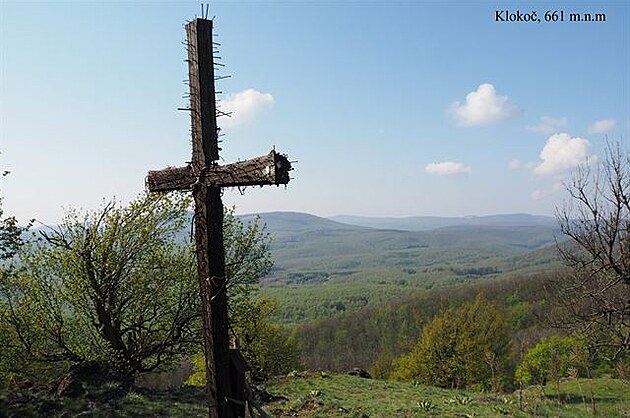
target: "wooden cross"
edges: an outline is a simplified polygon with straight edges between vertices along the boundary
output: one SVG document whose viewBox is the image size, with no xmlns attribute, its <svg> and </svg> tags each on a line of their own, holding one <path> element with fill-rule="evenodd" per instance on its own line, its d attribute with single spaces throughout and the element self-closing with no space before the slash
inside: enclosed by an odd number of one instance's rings
<svg viewBox="0 0 630 418">
<path fill-rule="evenodd" d="M 226 283 L 223 238 L 223 205 L 221 199 L 221 187 L 288 184 L 291 165 L 286 157 L 273 151 L 264 156 L 219 167 L 218 127 L 216 123 L 217 111 L 215 99 L 212 20 L 198 19 L 186 24 L 189 77 L 190 105 L 192 132 L 192 162 L 185 167 L 169 168 L 157 171 L 149 171 L 146 183 L 150 192 L 165 192 L 177 190 L 192 190 L 195 203 L 195 238 L 203 321 L 203 337 L 207 382 L 209 417 L 234 417 L 241 408 L 235 400 L 245 399 L 243 393 L 234 393 L 232 387 L 235 379 L 231 378 L 227 309 Z"/>
</svg>

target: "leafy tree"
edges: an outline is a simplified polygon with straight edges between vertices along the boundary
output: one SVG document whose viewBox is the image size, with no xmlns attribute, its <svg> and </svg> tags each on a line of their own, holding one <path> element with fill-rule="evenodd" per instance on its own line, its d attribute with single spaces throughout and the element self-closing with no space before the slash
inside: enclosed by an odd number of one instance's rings
<svg viewBox="0 0 630 418">
<path fill-rule="evenodd" d="M 152 196 L 146 195 L 122 208 L 112 202 L 99 210 L 83 215 L 71 210 L 58 227 L 42 232 L 45 240 L 24 254 L 20 271 L 0 285 L 0 322 L 5 334 L 5 348 L 0 354 L 0 366 L 3 372 L 19 370 L 36 374 L 46 371 L 55 375 L 70 364 L 91 360 L 102 360 L 130 378 L 137 372 L 150 371 L 172 363 L 192 350 L 198 343 L 199 317 L 197 284 L 195 279 L 191 247 L 178 242 L 177 238 L 185 223 L 189 200 L 180 196 Z"/>
<path fill-rule="evenodd" d="M 245 224 L 231 209 L 226 211 L 224 222 L 224 239 L 226 243 L 226 275 L 228 279 L 229 319 L 232 332 L 239 347 L 250 368 L 249 376 L 255 381 L 264 381 L 274 375 L 285 373 L 297 367 L 299 352 L 295 339 L 287 336 L 281 326 L 273 324 L 271 319 L 278 314 L 279 306 L 275 299 L 257 299 L 259 279 L 267 274 L 272 266 L 271 256 L 269 251 L 270 237 L 264 226 L 259 225 L 257 217 Z M 203 355 L 199 353 L 192 360 L 196 371 L 187 382 L 193 385 L 205 385 L 205 373 Z"/>
<path fill-rule="evenodd" d="M 12 258 L 20 247 L 23 245 L 22 235 L 28 228 L 20 226 L 16 218 L 12 216 L 8 217 L 3 217 L 4 213 L 2 207 L 2 200 L 0 197 L 0 260 L 8 260 Z"/>
<path fill-rule="evenodd" d="M 101 360 L 131 379 L 135 374 L 163 368 L 178 362 L 200 349 L 200 308 L 194 250 L 184 229 L 189 220 L 190 199 L 178 194 L 165 196 L 145 195 L 123 207 L 112 202 L 93 212 L 70 211 L 58 227 L 42 231 L 44 239 L 21 254 L 21 267 L 10 275 L 4 269 L 0 286 L 0 341 L 5 349 L 0 352 L 0 375 L 55 378 L 72 364 L 93 360 Z M 297 359 L 295 344 L 268 320 L 278 306 L 266 301 L 256 302 L 254 298 L 259 278 L 268 272 L 272 264 L 269 251 L 269 235 L 256 219 L 246 225 L 228 209 L 224 221 L 224 231 L 229 317 L 236 335 L 248 342 L 242 349 L 259 377 L 267 375 L 285 358 L 280 351 L 285 348 Z M 0 236 L 4 258 L 12 257 L 19 246 L 21 231 L 12 217 L 0 224 Z"/>
<path fill-rule="evenodd" d="M 14 257 L 19 248 L 24 244 L 22 237 L 25 232 L 29 229 L 33 221 L 31 220 L 28 225 L 24 227 L 20 226 L 17 220 L 14 216 L 5 217 L 3 207 L 3 197 L 0 195 L 0 262 L 2 262 L 5 269 L 8 268 L 7 261 Z M 8 171 L 3 171 L 0 177 L 5 177 L 11 173 Z"/>
<path fill-rule="evenodd" d="M 626 359 L 630 352 L 630 154 L 619 145 L 608 145 L 606 157 L 597 165 L 584 165 L 577 170 L 572 181 L 566 185 L 570 200 L 563 209 L 557 209 L 557 217 L 563 234 L 570 238 L 570 243 L 558 245 L 561 256 L 568 268 L 567 274 L 558 280 L 554 292 L 561 308 L 560 325 L 582 334 L 592 350 L 614 361 Z"/>
<path fill-rule="evenodd" d="M 234 208 L 224 211 L 224 234 L 227 286 L 229 303 L 228 312 L 229 319 L 232 323 L 248 313 L 258 290 L 259 280 L 267 274 L 273 265 L 269 248 L 271 238 L 264 225 L 260 225 L 257 217 L 246 223 L 234 214 Z"/>
<path fill-rule="evenodd" d="M 396 360 L 396 356 L 390 349 L 385 349 L 377 356 L 370 367 L 369 371 L 370 375 L 377 379 L 386 379 L 393 373 L 394 369 L 394 364 Z"/>
<path fill-rule="evenodd" d="M 485 301 L 482 293 L 479 293 L 474 303 L 465 304 L 456 309 L 452 308 L 443 311 L 424 326 L 421 338 L 410 353 L 397 360 L 392 377 L 401 380 L 410 380 L 425 384 L 453 388 L 473 387 L 497 389 L 503 384 L 502 380 L 510 344 L 508 327 L 504 315 L 495 304 Z"/>
<path fill-rule="evenodd" d="M 277 301 L 272 299 L 256 299 L 232 322 L 235 332 L 239 337 L 241 350 L 250 367 L 250 375 L 253 381 L 265 381 L 276 375 L 284 374 L 297 368 L 299 364 L 299 350 L 295 339 L 286 335 L 282 327 L 271 322 L 271 318 L 279 312 L 279 305 Z"/>
<path fill-rule="evenodd" d="M 516 370 L 516 378 L 520 380 L 525 384 L 538 384 L 542 387 L 549 381 L 555 382 L 557 394 L 559 392 L 559 386 L 560 378 L 566 375 L 571 368 L 576 370 L 587 367 L 588 352 L 583 341 L 575 337 L 565 336 L 566 337 L 552 336 L 551 337 L 543 339 L 534 347 L 527 352 L 522 363 Z"/>
</svg>

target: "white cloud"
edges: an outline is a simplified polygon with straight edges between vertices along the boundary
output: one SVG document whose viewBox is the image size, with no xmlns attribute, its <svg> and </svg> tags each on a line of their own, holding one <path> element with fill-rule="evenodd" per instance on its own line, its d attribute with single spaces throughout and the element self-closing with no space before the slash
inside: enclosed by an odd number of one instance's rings
<svg viewBox="0 0 630 418">
<path fill-rule="evenodd" d="M 590 144 L 588 140 L 576 137 L 572 137 L 565 133 L 559 133 L 549 137 L 540 153 L 541 162 L 534 168 L 534 174 L 547 175 L 560 173 L 587 162 L 589 156 L 588 151 Z"/>
<path fill-rule="evenodd" d="M 263 109 L 271 107 L 274 102 L 273 96 L 269 93 L 263 93 L 251 88 L 236 93 L 228 94 L 227 97 L 219 102 L 219 111 L 226 113 L 231 113 L 231 117 L 220 117 L 217 121 L 222 128 L 229 128 L 249 122 L 255 118 Z"/>
<path fill-rule="evenodd" d="M 545 189 L 538 189 L 529 194 L 529 198 L 536 201 L 544 199 L 550 197 L 559 193 L 565 193 L 565 183 L 562 176 L 556 176 L 556 177 L 552 186 Z"/>
<path fill-rule="evenodd" d="M 544 116 L 540 118 L 540 123 L 536 125 L 529 125 L 526 127 L 530 130 L 543 134 L 551 134 L 557 132 L 559 128 L 563 127 L 567 125 L 568 121 L 566 117 L 559 118 L 555 118 Z"/>
<path fill-rule="evenodd" d="M 591 133 L 604 133 L 608 131 L 613 128 L 616 124 L 616 121 L 613 119 L 602 119 L 604 120 L 599 120 L 591 124 L 588 128 L 588 132 Z"/>
<path fill-rule="evenodd" d="M 454 117 L 458 124 L 465 126 L 485 125 L 512 117 L 518 114 L 518 110 L 510 101 L 507 96 L 497 96 L 493 84 L 485 83 L 478 86 L 476 91 L 471 92 L 467 94 L 465 103 L 454 102 L 451 109 Z"/>
<path fill-rule="evenodd" d="M 470 167 L 467 166 L 460 162 L 446 161 L 444 162 L 432 163 L 425 165 L 425 172 L 431 175 L 444 176 L 456 175 L 458 174 L 467 173 L 471 171 Z"/>
<path fill-rule="evenodd" d="M 519 160 L 516 159 L 509 162 L 509 167 L 512 169 L 518 169 L 522 167 L 523 167 L 523 162 Z"/>
<path fill-rule="evenodd" d="M 543 191 L 539 190 L 536 190 L 529 195 L 530 199 L 537 201 L 542 199 L 545 197 L 545 193 Z"/>
</svg>

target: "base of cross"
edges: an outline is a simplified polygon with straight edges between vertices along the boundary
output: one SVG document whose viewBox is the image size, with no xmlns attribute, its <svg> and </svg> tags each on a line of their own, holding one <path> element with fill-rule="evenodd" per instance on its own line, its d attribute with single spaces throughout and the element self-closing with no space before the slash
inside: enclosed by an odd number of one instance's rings
<svg viewBox="0 0 630 418">
<path fill-rule="evenodd" d="M 246 388 L 245 373 L 249 370 L 249 366 L 239 350 L 237 349 L 230 349 L 230 378 L 231 388 L 230 392 L 231 396 L 227 399 L 232 405 L 232 409 L 237 417 L 244 417 L 245 413 L 247 397 L 246 394 Z"/>
<path fill-rule="evenodd" d="M 287 184 L 290 180 L 289 173 L 292 169 L 291 164 L 287 157 L 272 150 L 269 154 L 259 157 L 222 166 L 215 165 L 202 169 L 199 173 L 195 173 L 191 165 L 180 167 L 171 167 L 160 170 L 149 171 L 146 180 L 147 189 L 152 192 L 165 192 L 177 190 L 194 190 L 197 186 L 214 187 L 235 187 L 273 185 Z"/>
</svg>

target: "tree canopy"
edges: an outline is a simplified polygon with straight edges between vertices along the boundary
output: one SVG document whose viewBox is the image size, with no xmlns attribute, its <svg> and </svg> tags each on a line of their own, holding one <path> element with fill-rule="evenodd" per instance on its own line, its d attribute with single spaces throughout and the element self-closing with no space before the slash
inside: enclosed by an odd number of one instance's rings
<svg viewBox="0 0 630 418">
<path fill-rule="evenodd" d="M 410 380 L 425 384 L 451 388 L 477 387 L 497 389 L 503 385 L 501 381 L 510 345 L 509 330 L 504 315 L 496 305 L 485 300 L 481 292 L 474 302 L 465 304 L 458 308 L 452 308 L 444 310 L 424 326 L 421 337 L 410 353 L 396 361 L 395 368 L 392 377 L 402 380 Z"/>
<path fill-rule="evenodd" d="M 177 238 L 184 225 L 189 201 L 179 195 L 155 197 L 146 195 L 124 207 L 111 202 L 100 209 L 86 214 L 71 210 L 57 227 L 42 231 L 44 239 L 22 254 L 22 266 L 11 279 L 1 283 L 0 294 L 3 301 L 0 312 L 6 349 L 0 356 L 3 370 L 15 368 L 37 372 L 37 366 L 48 370 L 87 360 L 101 360 L 107 362 L 126 375 L 152 370 L 175 361 L 179 356 L 189 353 L 198 342 L 199 316 L 197 291 L 190 246 L 183 245 Z"/>
<path fill-rule="evenodd" d="M 533 383 L 543 385 L 548 381 L 558 382 L 561 377 L 566 376 L 570 368 L 576 368 L 583 367 L 587 362 L 588 358 L 588 354 L 583 341 L 577 338 L 568 336 L 562 337 L 556 335 L 546 338 L 544 338 L 534 347 L 527 352 L 521 364 L 516 371 L 516 377 L 521 380 L 525 384 L 529 384 Z"/>
</svg>

